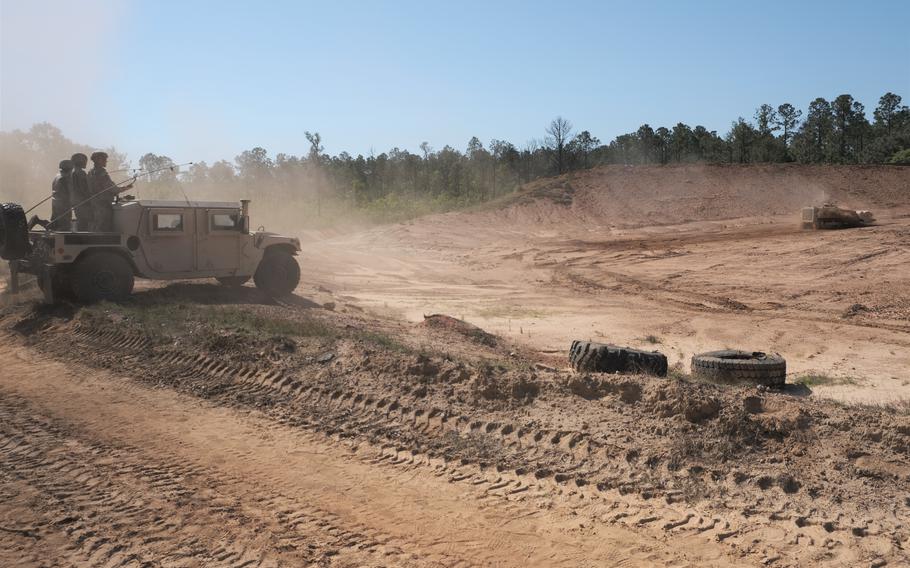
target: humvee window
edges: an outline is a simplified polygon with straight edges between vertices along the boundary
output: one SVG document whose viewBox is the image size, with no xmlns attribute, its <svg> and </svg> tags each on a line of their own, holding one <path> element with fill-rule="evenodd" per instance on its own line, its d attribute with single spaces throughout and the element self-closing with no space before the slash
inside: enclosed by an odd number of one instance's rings
<svg viewBox="0 0 910 568">
<path fill-rule="evenodd" d="M 230 231 L 239 230 L 239 214 L 235 213 L 216 213 L 211 215 L 211 222 L 210 226 L 212 231 Z"/>
<path fill-rule="evenodd" d="M 155 231 L 172 232 L 179 232 L 183 230 L 183 214 L 175 213 L 173 214 L 155 214 L 154 217 L 153 227 Z"/>
</svg>

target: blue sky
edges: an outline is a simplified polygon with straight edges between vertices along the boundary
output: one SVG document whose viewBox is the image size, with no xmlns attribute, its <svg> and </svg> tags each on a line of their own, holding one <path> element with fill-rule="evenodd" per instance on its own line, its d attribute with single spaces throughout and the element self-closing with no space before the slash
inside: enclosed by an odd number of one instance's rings
<svg viewBox="0 0 910 568">
<path fill-rule="evenodd" d="M 146 151 L 169 155 L 177 161 L 229 159 L 258 144 L 275 153 L 306 153 L 305 130 L 321 132 L 327 152 L 379 153 L 395 146 L 415 152 L 424 139 L 437 149 L 447 144 L 463 149 L 470 137 L 507 139 L 518 145 L 542 136 L 546 123 L 559 114 L 605 141 L 645 123 L 670 126 L 680 121 L 724 132 L 738 115 L 750 118 L 758 104 L 790 102 L 804 109 L 813 98 L 850 93 L 866 104 L 869 117 L 880 95 L 891 90 L 910 100 L 910 1 L 877 2 L 639 2 L 248 2 L 85 0 L 70 2 L 0 0 L 0 128 L 7 130 L 46 120 L 60 126 L 70 138 L 100 147 L 114 145 L 135 160 Z"/>
</svg>

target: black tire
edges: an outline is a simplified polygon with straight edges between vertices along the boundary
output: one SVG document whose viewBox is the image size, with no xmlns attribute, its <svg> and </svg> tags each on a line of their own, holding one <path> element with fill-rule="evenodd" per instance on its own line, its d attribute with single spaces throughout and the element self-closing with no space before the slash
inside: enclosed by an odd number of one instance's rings
<svg viewBox="0 0 910 568">
<path fill-rule="evenodd" d="M 592 342 L 575 340 L 572 344 L 569 355 L 570 362 L 577 371 L 600 372 L 640 373 L 661 376 L 666 376 L 668 368 L 668 363 L 665 355 L 656 351 L 649 352 L 630 348 Z"/>
<path fill-rule="evenodd" d="M 294 256 L 288 252 L 280 249 L 267 251 L 258 266 L 254 277 L 255 286 L 272 297 L 284 296 L 293 293 L 300 281 L 300 268 Z"/>
<path fill-rule="evenodd" d="M 27 223 L 24 211 L 20 205 L 12 203 L 1 203 L 0 208 L 0 257 L 4 260 L 18 260 L 26 257 L 31 250 Z"/>
<path fill-rule="evenodd" d="M 104 300 L 115 301 L 123 300 L 131 294 L 134 284 L 134 277 L 132 268 L 128 261 L 118 254 L 107 252 L 98 252 L 85 257 L 76 264 L 73 270 L 72 279 L 73 291 L 77 300 L 84 303 L 91 303 Z"/>
<path fill-rule="evenodd" d="M 222 285 L 226 287 L 233 288 L 237 288 L 241 287 L 250 280 L 250 276 L 230 276 L 226 277 L 217 277 L 216 280 Z"/>
<path fill-rule="evenodd" d="M 719 350 L 700 354 L 693 356 L 691 369 L 693 375 L 717 382 L 732 384 L 745 383 L 776 387 L 784 386 L 786 377 L 786 360 L 778 354 L 766 354 L 762 352 L 751 352 L 735 350 Z"/>
</svg>

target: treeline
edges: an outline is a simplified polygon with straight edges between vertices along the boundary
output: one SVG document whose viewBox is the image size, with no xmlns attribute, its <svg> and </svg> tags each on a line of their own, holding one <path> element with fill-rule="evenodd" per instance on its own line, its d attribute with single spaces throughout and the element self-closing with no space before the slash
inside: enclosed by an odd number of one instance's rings
<svg viewBox="0 0 910 568">
<path fill-rule="evenodd" d="M 576 131 L 569 121 L 558 116 L 546 129 L 543 137 L 518 146 L 496 138 L 485 145 L 474 136 L 462 151 L 447 145 L 438 150 L 423 141 L 417 154 L 397 148 L 378 154 L 351 156 L 346 151 L 334 156 L 325 154 L 319 133 L 305 133 L 309 150 L 303 155 L 278 154 L 273 158 L 260 146 L 244 152 L 231 161 L 194 165 L 183 177 L 189 184 L 229 184 L 241 179 L 263 186 L 277 186 L 292 193 L 301 178 L 319 182 L 325 191 L 363 207 L 378 200 L 426 198 L 462 203 L 481 201 L 512 191 L 521 184 L 543 177 L 607 164 L 748 163 L 794 162 L 814 164 L 910 164 L 910 111 L 898 95 L 889 92 L 880 98 L 869 121 L 864 105 L 846 93 L 830 101 L 820 97 L 810 103 L 805 113 L 789 103 L 760 105 L 751 121 L 740 116 L 723 136 L 700 125 L 692 127 L 682 122 L 670 127 L 644 125 L 605 144 L 587 130 Z M 140 167 L 157 167 L 169 158 L 148 154 L 140 160 Z"/>
<path fill-rule="evenodd" d="M 387 221 L 481 202 L 514 191 L 518 186 L 538 178 L 609 164 L 748 163 L 794 162 L 816 164 L 910 164 L 910 111 L 897 94 L 887 93 L 880 98 L 869 119 L 864 105 L 846 93 L 830 101 L 817 97 L 804 112 L 789 103 L 760 105 L 750 120 L 740 116 L 723 136 L 700 125 L 693 127 L 683 123 L 655 128 L 646 124 L 605 144 L 587 130 L 577 130 L 566 118 L 554 118 L 542 135 L 519 146 L 497 138 L 485 144 L 474 136 L 462 151 L 448 145 L 438 149 L 423 141 L 416 153 L 396 148 L 384 153 L 354 156 L 346 152 L 335 155 L 326 154 L 320 134 L 305 132 L 304 151 L 299 155 L 281 153 L 272 156 L 261 146 L 243 152 L 231 161 L 201 162 L 179 171 L 166 170 L 142 174 L 174 163 L 168 156 L 148 153 L 138 159 L 139 193 L 148 197 L 250 198 L 272 204 L 279 210 L 293 209 L 309 219 L 334 211 L 357 209 Z M 54 125 L 37 124 L 29 131 L 0 132 L 0 183 L 4 198 L 18 198 L 16 191 L 33 186 L 46 189 L 59 161 L 75 151 L 90 153 L 90 148 L 70 142 Z M 127 167 L 126 157 L 111 148 L 111 170 Z"/>
</svg>

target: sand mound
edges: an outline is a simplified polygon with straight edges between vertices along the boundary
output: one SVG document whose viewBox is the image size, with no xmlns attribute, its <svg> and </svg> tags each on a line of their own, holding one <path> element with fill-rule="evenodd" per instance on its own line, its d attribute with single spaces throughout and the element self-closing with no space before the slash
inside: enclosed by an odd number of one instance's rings
<svg viewBox="0 0 910 568">
<path fill-rule="evenodd" d="M 487 213 L 502 222 L 504 218 L 515 222 L 541 224 L 575 222 L 622 227 L 675 224 L 694 221 L 747 217 L 796 214 L 801 207 L 830 201 L 854 208 L 887 208 L 910 205 L 910 168 L 875 166 L 810 166 L 770 164 L 744 166 L 700 165 L 666 166 L 606 166 L 579 173 L 537 181 L 503 202 L 501 210 Z"/>
</svg>

